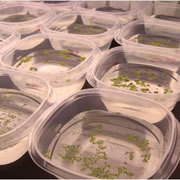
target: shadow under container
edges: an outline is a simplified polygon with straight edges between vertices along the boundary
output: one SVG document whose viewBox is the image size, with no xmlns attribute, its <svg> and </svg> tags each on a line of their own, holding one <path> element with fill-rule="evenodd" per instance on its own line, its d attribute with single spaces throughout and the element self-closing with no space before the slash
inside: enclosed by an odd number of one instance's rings
<svg viewBox="0 0 180 180">
<path fill-rule="evenodd" d="M 139 11 L 137 14 L 137 15 L 139 19 L 144 21 L 145 22 L 154 22 L 162 24 L 170 23 L 173 26 L 179 26 L 180 24 L 180 6 L 179 4 L 169 3 L 163 3 L 157 2 L 147 6 Z"/>
<path fill-rule="evenodd" d="M 116 42 L 122 45 L 123 45 L 124 49 L 135 48 L 142 48 L 142 50 L 146 48 L 151 48 L 153 52 L 153 50 L 157 50 L 158 55 L 159 54 L 164 54 L 174 53 L 179 54 L 180 50 L 180 37 L 179 39 L 180 31 L 180 26 L 172 26 L 171 24 L 165 23 L 162 24 L 157 22 L 153 22 L 139 21 L 140 20 L 129 23 L 123 27 L 123 28 L 116 32 L 115 37 Z M 158 52 L 159 49 L 159 53 Z"/>
<path fill-rule="evenodd" d="M 50 18 L 54 16 L 55 16 L 55 11 L 51 8 L 47 6 L 40 3 L 26 2 L 12 2 L 10 3 L 6 3 L 0 6 L 0 23 L 1 23 L 10 27 L 12 27 L 20 33 L 22 38 L 31 34 L 39 32 L 40 25 L 42 24 Z"/>
<path fill-rule="evenodd" d="M 116 90 L 120 92 L 126 92 L 134 94 L 148 98 L 158 102 L 162 104 L 166 107 L 171 110 L 173 109 L 177 101 L 179 101 L 180 95 L 180 77 L 177 73 L 161 67 L 162 62 L 154 61 L 154 57 L 158 57 L 156 53 L 154 54 L 149 51 L 142 51 L 134 49 L 129 51 L 125 50 L 121 47 L 117 47 L 110 50 L 101 57 L 95 64 L 91 66 L 87 75 L 87 79 L 90 84 L 94 87 L 98 88 L 102 88 Z M 165 61 L 168 57 L 161 55 L 159 58 Z M 150 57 L 152 60 L 151 62 Z"/>
<path fill-rule="evenodd" d="M 37 120 L 51 105 L 55 103 L 55 98 L 51 88 L 45 81 L 41 79 L 36 76 L 26 73 L 5 69 L 0 69 L 0 117 L 1 115 L 0 122 L 0 165 L 8 164 L 14 162 L 26 153 L 28 148 L 28 137 L 30 130 L 32 126 Z"/>
<path fill-rule="evenodd" d="M 86 74 L 88 69 L 92 62 L 96 57 L 99 52 L 94 43 L 83 39 L 73 37 L 65 36 L 61 36 L 54 34 L 36 34 L 23 39 L 14 47 L 8 52 L 2 56 L 1 61 L 3 67 L 14 69 L 31 73 L 41 77 L 45 80 L 50 83 L 54 90 L 57 95 L 57 99 L 61 100 L 78 91 L 82 88 L 85 82 L 86 78 Z"/>
<path fill-rule="evenodd" d="M 145 98 L 126 93 L 102 89 L 88 89 L 77 93 L 51 109 L 51 112 L 40 118 L 41 120 L 34 127 L 31 133 L 29 151 L 32 158 L 37 165 L 45 170 L 59 178 L 76 179 L 96 178 L 111 179 L 140 178 L 144 179 L 153 178 L 157 179 L 162 178 L 167 178 L 171 175 L 178 164 L 180 155 L 180 143 L 179 139 L 180 135 L 179 123 L 175 118 L 172 113 L 163 106 L 155 102 Z M 98 154 L 103 155 L 107 158 L 104 158 Z M 116 173 L 116 168 L 119 171 Z"/>
<path fill-rule="evenodd" d="M 78 37 L 82 38 L 86 40 L 92 41 L 103 51 L 107 50 L 110 46 L 114 36 L 115 31 L 116 31 L 119 26 L 118 20 L 111 15 L 103 14 L 96 12 L 91 13 L 89 12 L 78 11 L 74 11 L 72 12 L 67 12 L 63 14 L 60 14 L 49 20 L 45 23 L 43 25 L 41 28 L 41 32 L 45 34 L 47 33 L 51 33 L 63 35 L 67 35 L 70 37 Z"/>
<path fill-rule="evenodd" d="M 99 13 L 105 14 L 109 14 L 114 16 L 120 20 L 118 21 L 122 24 L 126 24 L 136 18 L 136 14 L 138 10 L 146 6 L 147 5 L 153 3 L 151 2 L 141 2 L 123 1 L 85 1 L 76 5 L 78 10 L 84 11 L 88 11 L 90 13 L 94 13 L 94 11 L 101 12 Z"/>
<path fill-rule="evenodd" d="M 20 40 L 20 34 L 18 33 L 13 29 L 8 26 L 6 26 L 2 24 L 0 24 L 0 54 L 1 54 L 8 49 L 10 49 L 10 47 L 11 47 Z"/>
</svg>

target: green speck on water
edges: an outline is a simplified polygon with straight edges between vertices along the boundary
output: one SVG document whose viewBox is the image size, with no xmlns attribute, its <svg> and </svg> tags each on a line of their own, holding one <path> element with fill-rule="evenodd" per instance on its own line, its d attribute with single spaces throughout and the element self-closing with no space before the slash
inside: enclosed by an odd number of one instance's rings
<svg viewBox="0 0 180 180">
<path fill-rule="evenodd" d="M 151 158 L 151 154 L 147 153 L 146 154 L 142 154 L 141 157 L 143 157 L 143 162 L 147 163 L 150 159 Z"/>
<path fill-rule="evenodd" d="M 129 160 L 133 160 L 134 158 L 134 152 L 127 152 L 124 154 L 129 155 Z"/>
<path fill-rule="evenodd" d="M 70 79 L 67 79 L 66 82 L 70 82 Z"/>
<path fill-rule="evenodd" d="M 166 72 L 163 72 L 163 76 L 168 77 L 170 75 Z"/>
<path fill-rule="evenodd" d="M 21 63 L 26 63 L 30 62 L 32 57 L 31 56 L 27 56 L 21 59 Z"/>
<path fill-rule="evenodd" d="M 70 54 L 69 53 L 69 51 L 61 50 L 59 53 L 59 54 L 64 55 Z"/>
<path fill-rule="evenodd" d="M 61 57 L 64 59 L 71 59 L 73 57 L 69 55 L 65 55 Z"/>
<path fill-rule="evenodd" d="M 6 126 L 12 121 L 8 120 L 5 120 L 3 123 L 4 126 Z"/>
<path fill-rule="evenodd" d="M 34 72 L 39 70 L 35 67 L 30 67 L 29 69 L 30 71 L 34 71 Z"/>
<path fill-rule="evenodd" d="M 73 29 L 76 30 L 79 28 L 76 26 L 74 26 Z"/>
<path fill-rule="evenodd" d="M 85 57 L 80 57 L 78 60 L 82 62 L 87 58 Z"/>
<path fill-rule="evenodd" d="M 47 152 L 43 154 L 44 156 L 45 157 L 50 160 L 51 160 L 51 157 L 49 149 Z"/>
<path fill-rule="evenodd" d="M 9 112 L 8 117 L 12 119 L 16 118 L 16 116 L 10 113 Z"/>
<path fill-rule="evenodd" d="M 57 62 L 58 65 L 62 66 L 66 66 L 66 63 L 62 62 Z"/>
<path fill-rule="evenodd" d="M 138 76 L 141 75 L 141 72 L 136 70 L 134 70 L 133 73 Z"/>
<path fill-rule="evenodd" d="M 45 59 L 44 64 L 48 64 L 48 60 L 46 60 Z"/>
<path fill-rule="evenodd" d="M 43 53 L 44 55 L 48 55 L 49 54 L 49 50 L 44 50 Z"/>
<path fill-rule="evenodd" d="M 138 38 L 139 41 L 143 41 L 144 39 L 145 38 L 141 35 L 139 35 Z"/>
<path fill-rule="evenodd" d="M 156 80 L 157 79 L 157 75 L 153 73 L 150 73 L 149 76 L 149 80 Z"/>
</svg>

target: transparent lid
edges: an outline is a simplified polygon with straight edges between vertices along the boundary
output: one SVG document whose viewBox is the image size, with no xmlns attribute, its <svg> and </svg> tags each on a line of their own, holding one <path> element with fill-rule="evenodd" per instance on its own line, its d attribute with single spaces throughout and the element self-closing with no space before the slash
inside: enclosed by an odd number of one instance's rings
<svg viewBox="0 0 180 180">
<path fill-rule="evenodd" d="M 179 161 L 179 153 L 177 145 L 179 142 L 179 130 L 178 132 L 179 125 L 171 112 L 159 104 L 145 98 L 126 93 L 102 89 L 88 89 L 75 94 L 63 102 L 56 105 L 45 115 L 40 117 L 41 121 L 35 125 L 31 133 L 29 151 L 31 156 L 37 165 L 59 178 L 66 178 L 71 179 L 76 178 L 80 179 L 83 178 L 123 179 L 140 178 L 144 179 L 151 178 L 168 178 Z M 171 161 L 173 159 L 177 161 Z"/>
</svg>

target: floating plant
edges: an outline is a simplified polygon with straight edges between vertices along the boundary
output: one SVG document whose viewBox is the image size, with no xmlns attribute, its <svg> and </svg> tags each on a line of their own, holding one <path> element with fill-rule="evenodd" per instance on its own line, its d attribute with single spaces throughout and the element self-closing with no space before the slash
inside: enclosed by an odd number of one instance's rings
<svg viewBox="0 0 180 180">
<path fill-rule="evenodd" d="M 110 85 L 121 88 L 125 88 L 132 91 L 140 91 L 144 93 L 152 93 L 156 94 L 163 93 L 166 94 L 173 93 L 173 90 L 169 88 L 164 88 L 162 93 L 161 90 L 159 89 L 162 89 L 163 85 L 159 83 L 157 83 L 156 82 L 159 77 L 164 78 L 169 78 L 169 74 L 167 72 L 163 72 L 159 74 L 154 73 L 149 70 L 148 72 L 147 69 L 141 70 L 132 70 L 128 77 L 127 73 L 116 76 L 118 77 L 112 78 L 109 80 L 113 83 Z M 156 89 L 152 88 L 152 86 L 151 84 L 155 85 L 156 83 Z M 152 90 L 153 89 L 155 90 Z"/>
<path fill-rule="evenodd" d="M 172 38 L 159 35 L 147 34 L 137 34 L 135 35 L 128 40 L 130 40 L 134 42 L 142 44 L 155 46 L 159 47 L 174 48 L 179 48 L 180 42 L 177 40 Z"/>
<path fill-rule="evenodd" d="M 35 51 L 25 56 L 19 60 L 18 61 L 14 66 L 17 68 L 19 68 L 25 70 L 32 71 L 36 72 L 36 71 L 40 72 L 43 69 L 44 72 L 46 68 L 49 73 L 49 71 L 69 70 L 78 65 L 86 59 L 86 57 L 80 56 L 75 53 L 75 50 L 70 50 L 72 51 L 66 50 L 57 50 L 49 49 L 45 49 L 43 50 Z M 64 69 L 61 68 L 63 67 Z"/>
<path fill-rule="evenodd" d="M 67 31 L 69 33 L 75 34 L 90 35 L 100 34 L 105 32 L 108 30 L 105 28 L 100 26 L 94 25 L 90 25 L 80 24 L 74 23 L 66 27 L 58 28 L 54 29 L 57 31 Z"/>
</svg>

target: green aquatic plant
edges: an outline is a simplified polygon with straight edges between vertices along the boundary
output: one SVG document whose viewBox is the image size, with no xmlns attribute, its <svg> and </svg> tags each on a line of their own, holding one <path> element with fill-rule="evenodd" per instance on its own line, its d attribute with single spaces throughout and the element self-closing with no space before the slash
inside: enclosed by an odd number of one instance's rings
<svg viewBox="0 0 180 180">
<path fill-rule="evenodd" d="M 129 160 L 133 160 L 134 158 L 134 152 L 127 152 L 124 154 L 129 155 Z"/>
<path fill-rule="evenodd" d="M 62 62 L 57 62 L 58 65 L 62 66 L 66 66 L 66 63 Z"/>
<path fill-rule="evenodd" d="M 51 154 L 49 149 L 46 153 L 42 153 L 44 156 L 45 157 L 50 160 L 51 160 Z"/>
<path fill-rule="evenodd" d="M 64 145 L 63 147 L 65 151 L 65 154 L 59 153 L 59 156 L 65 160 L 66 160 L 71 163 L 72 163 L 76 162 L 81 161 L 80 152 L 79 150 L 80 146 L 81 145 Z"/>
<path fill-rule="evenodd" d="M 82 62 L 87 58 L 85 57 L 80 57 L 78 60 Z"/>
<path fill-rule="evenodd" d="M 30 67 L 29 69 L 30 71 L 34 71 L 35 72 L 39 70 L 35 67 Z"/>
<path fill-rule="evenodd" d="M 50 53 L 49 50 L 44 50 L 43 53 L 44 55 L 48 55 Z"/>
<path fill-rule="evenodd" d="M 128 134 L 126 136 L 128 141 L 136 145 L 139 149 L 142 154 L 141 157 L 142 157 L 142 161 L 147 163 L 150 159 L 151 157 L 151 153 L 149 152 L 153 149 L 148 145 L 150 145 L 149 141 L 146 139 L 142 139 L 142 140 L 138 137 L 140 136 L 136 136 Z M 131 154 L 131 151 L 130 153 L 126 152 L 128 153 L 126 154 Z"/>
</svg>

